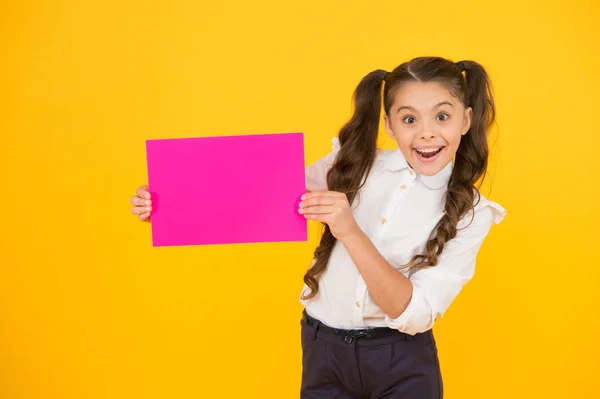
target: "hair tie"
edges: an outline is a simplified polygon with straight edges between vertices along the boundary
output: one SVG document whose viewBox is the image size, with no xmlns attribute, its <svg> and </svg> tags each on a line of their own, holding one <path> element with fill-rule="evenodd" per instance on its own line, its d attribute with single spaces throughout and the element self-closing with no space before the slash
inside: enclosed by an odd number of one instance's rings
<svg viewBox="0 0 600 399">
<path fill-rule="evenodd" d="M 460 61 L 456 63 L 456 66 L 462 71 L 460 72 L 464 72 L 466 70 L 465 65 L 463 61 Z"/>
<path fill-rule="evenodd" d="M 383 77 L 383 81 L 386 81 L 388 77 L 390 74 L 390 72 L 385 72 L 384 76 Z"/>
</svg>

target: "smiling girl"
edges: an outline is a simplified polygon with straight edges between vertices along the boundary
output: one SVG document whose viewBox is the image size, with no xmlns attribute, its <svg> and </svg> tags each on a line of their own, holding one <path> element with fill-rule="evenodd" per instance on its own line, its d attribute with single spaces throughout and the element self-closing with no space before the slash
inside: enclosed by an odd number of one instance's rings
<svg viewBox="0 0 600 399">
<path fill-rule="evenodd" d="M 306 218 L 324 223 L 325 228 L 311 266 L 304 278 L 305 285 L 300 300 L 305 308 L 302 319 L 303 368 L 300 398 L 367 398 L 438 399 L 444 395 L 436 345 L 432 330 L 435 321 L 443 315 L 462 288 L 473 277 L 477 254 L 493 223 L 500 223 L 506 212 L 501 206 L 484 198 L 476 188 L 485 176 L 488 158 L 487 134 L 495 118 L 495 108 L 488 76 L 483 67 L 474 61 L 453 62 L 439 57 L 420 57 L 399 65 L 391 72 L 376 70 L 364 77 L 356 89 L 354 114 L 333 141 L 333 152 L 307 168 L 307 192 L 302 198 L 299 210 Z M 151 212 L 150 195 L 144 185 L 132 199 L 134 214 L 147 221 Z M 386 132 L 397 142 L 397 149 L 384 151 L 376 148 L 382 105 Z"/>
</svg>

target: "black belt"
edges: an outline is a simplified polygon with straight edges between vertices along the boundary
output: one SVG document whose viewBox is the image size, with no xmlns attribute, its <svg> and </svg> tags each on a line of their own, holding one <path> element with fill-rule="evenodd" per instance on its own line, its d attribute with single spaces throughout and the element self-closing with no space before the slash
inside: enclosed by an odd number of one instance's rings
<svg viewBox="0 0 600 399">
<path fill-rule="evenodd" d="M 400 335 L 405 336 L 408 341 L 413 337 L 397 330 L 386 327 L 374 327 L 363 329 L 338 329 L 327 326 L 318 320 L 307 314 L 306 310 L 304 309 L 302 319 L 308 326 L 316 326 L 317 330 L 331 334 L 340 335 L 347 337 L 351 337 L 355 339 L 360 338 L 371 338 L 389 336 L 396 336 Z"/>
</svg>

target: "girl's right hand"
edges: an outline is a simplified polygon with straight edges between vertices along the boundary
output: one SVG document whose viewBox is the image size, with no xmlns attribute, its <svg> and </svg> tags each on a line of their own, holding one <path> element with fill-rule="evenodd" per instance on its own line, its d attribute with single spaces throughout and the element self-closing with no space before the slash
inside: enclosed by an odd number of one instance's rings
<svg viewBox="0 0 600 399">
<path fill-rule="evenodd" d="M 133 214 L 138 216 L 138 220 L 146 222 L 150 222 L 150 217 L 152 209 L 151 195 L 148 190 L 148 185 L 143 185 L 136 190 L 136 195 L 130 198 L 130 202 L 133 206 L 132 211 Z"/>
</svg>

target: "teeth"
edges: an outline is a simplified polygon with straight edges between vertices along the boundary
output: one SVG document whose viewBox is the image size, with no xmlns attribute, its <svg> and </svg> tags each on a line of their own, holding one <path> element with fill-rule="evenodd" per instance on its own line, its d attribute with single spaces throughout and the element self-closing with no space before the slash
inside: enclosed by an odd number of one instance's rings
<svg viewBox="0 0 600 399">
<path fill-rule="evenodd" d="M 432 153 L 437 151 L 442 147 L 438 147 L 438 148 L 419 149 L 417 151 L 421 153 Z"/>
</svg>

